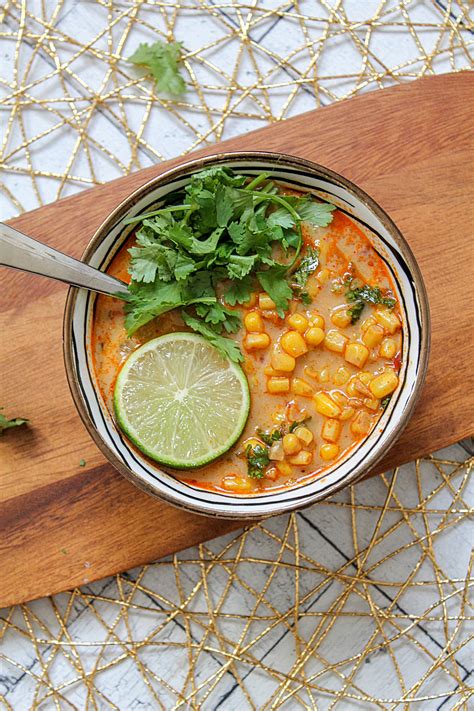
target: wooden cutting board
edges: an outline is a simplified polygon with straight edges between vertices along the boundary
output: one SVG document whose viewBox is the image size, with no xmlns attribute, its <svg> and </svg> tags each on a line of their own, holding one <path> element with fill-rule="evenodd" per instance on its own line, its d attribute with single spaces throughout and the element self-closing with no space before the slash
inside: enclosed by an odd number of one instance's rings
<svg viewBox="0 0 474 711">
<path fill-rule="evenodd" d="M 133 487 L 108 464 L 89 437 L 76 412 L 69 393 L 62 361 L 62 317 L 67 288 L 60 283 L 4 269 L 1 273 L 0 334 L 1 377 L 0 402 L 8 415 L 29 417 L 31 426 L 7 432 L 0 440 L 0 555 L 2 571 L 0 606 L 55 593 L 155 559 L 236 528 L 239 524 L 193 516 L 158 502 Z M 322 163 L 355 181 L 389 212 L 408 240 L 420 264 L 429 293 L 432 315 L 432 350 L 426 386 L 409 426 L 375 471 L 379 472 L 454 442 L 472 432 L 473 393 L 472 372 L 472 314 L 466 293 L 473 281 L 472 255 L 474 126 L 471 100 L 474 93 L 474 74 L 462 73 L 427 78 L 386 90 L 369 93 L 265 128 L 200 151 L 199 155 L 225 150 L 258 149 L 291 153 Z M 74 256 L 79 256 L 100 222 L 125 196 L 152 177 L 186 159 L 182 158 L 144 170 L 13 219 L 14 226 Z"/>
</svg>

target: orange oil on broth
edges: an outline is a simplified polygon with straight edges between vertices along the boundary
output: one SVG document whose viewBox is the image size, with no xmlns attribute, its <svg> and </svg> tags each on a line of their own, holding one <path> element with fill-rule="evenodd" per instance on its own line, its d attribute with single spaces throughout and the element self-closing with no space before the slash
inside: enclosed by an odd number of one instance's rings
<svg viewBox="0 0 474 711">
<path fill-rule="evenodd" d="M 271 394 L 267 392 L 267 376 L 263 370 L 270 365 L 272 351 L 283 333 L 289 329 L 285 319 L 280 319 L 275 312 L 259 310 L 258 304 L 251 309 L 239 308 L 243 319 L 247 311 L 258 309 L 272 343 L 267 349 L 248 353 L 241 345 L 246 333 L 244 327 L 232 337 L 240 343 L 245 359 L 242 366 L 248 378 L 251 394 L 250 414 L 244 431 L 239 441 L 228 453 L 209 465 L 191 471 L 167 470 L 176 478 L 202 488 L 224 491 L 222 481 L 224 477 L 234 476 L 247 477 L 247 462 L 244 453 L 247 439 L 254 438 L 257 428 L 267 431 L 274 430 L 285 416 L 298 420 L 310 414 L 311 419 L 305 426 L 313 432 L 314 440 L 307 448 L 312 452 L 312 463 L 306 466 L 292 466 L 291 474 L 277 473 L 277 479 L 253 480 L 254 490 L 264 489 L 273 491 L 310 480 L 344 458 L 368 434 L 354 434 L 350 426 L 359 412 L 366 413 L 365 419 L 370 418 L 370 432 L 383 412 L 380 405 L 374 410 L 367 393 L 359 392 L 348 396 L 346 390 L 348 383 L 337 383 L 338 370 L 343 366 L 352 377 L 363 371 L 374 376 L 389 368 L 399 371 L 401 350 L 401 330 L 384 336 L 396 341 L 396 352 L 393 357 L 383 358 L 378 353 L 379 347 L 371 348 L 369 358 L 361 370 L 347 362 L 342 354 L 332 352 L 322 344 L 308 349 L 308 353 L 296 359 L 295 371 L 289 377 L 305 379 L 314 392 L 338 393 L 349 397 L 347 405 L 355 410 L 355 416 L 341 423 L 341 433 L 337 442 L 339 453 L 332 461 L 324 461 L 320 454 L 320 446 L 325 443 L 321 435 L 325 417 L 316 411 L 313 399 L 289 393 Z M 331 225 L 326 228 L 303 227 L 304 242 L 319 247 L 319 270 L 310 277 L 306 288 L 312 299 L 311 305 L 303 305 L 298 299 L 291 302 L 288 315 L 297 312 L 309 317 L 317 313 L 324 318 L 326 333 L 331 330 L 339 331 L 351 342 L 361 342 L 364 324 L 377 308 L 366 304 L 359 322 L 338 328 L 330 318 L 335 312 L 347 308 L 344 290 L 335 291 L 342 276 L 347 273 L 351 263 L 354 275 L 370 285 L 394 291 L 386 265 L 373 248 L 366 234 L 346 215 L 336 209 Z M 128 338 L 124 326 L 124 309 L 121 301 L 99 294 L 96 299 L 92 335 L 92 350 L 97 381 L 108 410 L 113 417 L 113 389 L 120 366 L 132 350 L 151 339 L 169 332 L 188 330 L 177 311 L 170 312 L 141 328 L 132 338 Z M 107 273 L 129 282 L 128 270 L 129 256 L 127 249 L 135 243 L 132 236 L 114 257 Z M 402 320 L 396 306 L 393 312 Z"/>
</svg>

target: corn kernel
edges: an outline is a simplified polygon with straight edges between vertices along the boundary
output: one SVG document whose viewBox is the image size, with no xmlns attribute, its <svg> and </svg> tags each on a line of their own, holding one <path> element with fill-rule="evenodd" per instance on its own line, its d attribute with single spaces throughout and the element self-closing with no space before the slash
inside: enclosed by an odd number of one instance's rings
<svg viewBox="0 0 474 711">
<path fill-rule="evenodd" d="M 279 351 L 275 351 L 272 355 L 271 359 L 271 363 L 274 368 L 279 371 L 286 372 L 291 372 L 295 369 L 296 361 L 294 357 L 284 352 Z"/>
<path fill-rule="evenodd" d="M 235 475 L 224 476 L 221 482 L 221 487 L 226 490 L 238 494 L 245 494 L 249 493 L 254 489 L 254 485 L 249 479 Z"/>
<path fill-rule="evenodd" d="M 364 400 L 364 404 L 367 408 L 372 410 L 375 411 L 379 408 L 380 402 L 378 399 L 374 398 L 365 398 Z"/>
<path fill-rule="evenodd" d="M 284 461 L 278 461 L 275 466 L 280 473 L 281 474 L 285 476 L 291 476 L 292 472 L 292 468 L 288 462 Z"/>
<path fill-rule="evenodd" d="M 359 373 L 358 373 L 356 377 L 364 384 L 367 385 L 370 383 L 374 376 L 371 372 L 367 371 L 363 371 Z"/>
<path fill-rule="evenodd" d="M 325 334 L 321 328 L 312 326 L 306 331 L 304 336 L 307 344 L 311 346 L 317 346 L 324 340 Z"/>
<path fill-rule="evenodd" d="M 299 313 L 294 313 L 287 318 L 287 322 L 290 327 L 296 331 L 302 334 L 307 330 L 309 324 L 307 318 L 303 315 Z"/>
<path fill-rule="evenodd" d="M 355 376 L 351 378 L 351 379 L 347 384 L 345 390 L 346 388 L 346 393 L 351 397 L 356 397 L 358 396 L 358 392 L 356 388 L 356 378 Z"/>
<path fill-rule="evenodd" d="M 346 405 L 348 400 L 348 398 L 346 394 L 341 391 L 335 390 L 331 392 L 331 397 L 336 403 L 342 407 Z"/>
<path fill-rule="evenodd" d="M 284 435 L 282 443 L 283 443 L 283 449 L 286 455 L 291 455 L 296 454 L 302 449 L 302 445 L 298 437 L 292 433 Z"/>
<path fill-rule="evenodd" d="M 369 355 L 369 350 L 365 345 L 355 342 L 350 342 L 346 347 L 344 356 L 346 361 L 359 368 L 362 368 L 365 364 Z"/>
<path fill-rule="evenodd" d="M 371 397 L 371 392 L 368 387 L 368 386 L 361 380 L 360 375 L 355 378 L 354 385 L 355 390 L 358 396 L 363 395 L 366 397 Z"/>
<path fill-rule="evenodd" d="M 376 324 L 376 321 L 373 316 L 370 316 L 364 320 L 361 324 L 361 331 L 364 332 L 371 326 Z"/>
<path fill-rule="evenodd" d="M 341 424 L 338 420 L 334 419 L 327 419 L 324 423 L 321 432 L 321 437 L 325 440 L 329 442 L 335 443 L 339 439 L 341 432 Z"/>
<path fill-rule="evenodd" d="M 314 399 L 317 412 L 325 416 L 334 418 L 339 416 L 341 414 L 341 410 L 340 406 L 335 403 L 325 392 L 319 392 L 315 394 Z"/>
<path fill-rule="evenodd" d="M 294 433 L 300 441 L 307 446 L 309 446 L 313 440 L 313 433 L 307 428 L 303 426 L 295 428 Z"/>
<path fill-rule="evenodd" d="M 350 406 L 348 406 L 343 408 L 339 418 L 342 421 L 346 421 L 350 419 L 354 416 L 355 412 L 354 408 Z"/>
<path fill-rule="evenodd" d="M 250 333 L 243 338 L 243 343 L 245 350 L 249 351 L 266 349 L 270 344 L 270 337 L 265 333 Z"/>
<path fill-rule="evenodd" d="M 268 377 L 272 377 L 281 375 L 282 373 L 281 372 L 276 370 L 271 366 L 265 366 L 264 370 L 264 374 Z"/>
<path fill-rule="evenodd" d="M 279 473 L 276 467 L 270 467 L 270 468 L 266 470 L 264 475 L 265 479 L 267 479 L 271 481 L 276 481 L 279 477 Z"/>
<path fill-rule="evenodd" d="M 372 420 L 368 413 L 360 410 L 357 414 L 350 427 L 353 434 L 358 437 L 365 435 L 369 432 L 372 424 Z"/>
<path fill-rule="evenodd" d="M 245 440 L 242 444 L 243 451 L 246 451 L 249 446 L 253 449 L 257 446 L 262 446 L 263 444 L 262 440 L 261 440 L 256 437 L 250 437 Z"/>
<path fill-rule="evenodd" d="M 296 358 L 308 352 L 307 346 L 302 336 L 299 332 L 292 330 L 293 331 L 288 331 L 281 336 L 281 346 L 286 353 Z"/>
<path fill-rule="evenodd" d="M 290 383 L 289 378 L 285 377 L 280 377 L 270 377 L 267 381 L 267 392 L 273 394 L 281 393 L 285 393 L 289 392 L 290 388 Z"/>
<path fill-rule="evenodd" d="M 249 297 L 248 301 L 244 302 L 243 306 L 246 308 L 251 308 L 255 306 L 257 302 L 257 294 L 254 292 L 252 292 Z"/>
<path fill-rule="evenodd" d="M 363 334 L 362 339 L 363 343 L 369 348 L 373 348 L 380 344 L 382 340 L 384 335 L 384 330 L 379 324 L 375 324 L 368 327 Z"/>
<path fill-rule="evenodd" d="M 385 330 L 387 332 L 391 334 L 395 333 L 395 331 L 401 327 L 400 321 L 396 314 L 386 308 L 378 308 L 375 312 L 374 316 L 376 320 Z"/>
<path fill-rule="evenodd" d="M 369 388 L 374 397 L 381 399 L 392 393 L 396 388 L 398 384 L 398 378 L 393 370 L 388 370 L 383 373 L 372 380 L 369 385 Z"/>
<path fill-rule="evenodd" d="M 313 456 L 312 452 L 305 450 L 301 450 L 299 453 L 289 458 L 290 463 L 295 466 L 304 466 L 308 465 L 312 462 Z"/>
<path fill-rule="evenodd" d="M 329 461 L 335 458 L 339 453 L 339 446 L 335 444 L 327 444 L 323 444 L 320 448 L 319 453 L 321 458 L 326 461 Z"/>
<path fill-rule="evenodd" d="M 348 382 L 348 381 L 350 377 L 350 372 L 343 366 L 341 366 L 336 372 L 333 379 L 334 380 L 334 384 L 339 385 L 343 385 Z"/>
<path fill-rule="evenodd" d="M 307 366 L 304 366 L 304 374 L 316 380 L 320 379 L 319 378 L 319 371 L 317 370 L 313 367 L 309 365 L 305 365 Z"/>
<path fill-rule="evenodd" d="M 324 329 L 325 325 L 325 321 L 323 317 L 319 314 L 316 312 L 312 312 L 309 319 L 310 326 L 319 328 Z"/>
<path fill-rule="evenodd" d="M 329 382 L 331 376 L 331 372 L 329 368 L 329 367 L 326 366 L 319 370 L 318 377 L 319 382 L 324 383 Z"/>
<path fill-rule="evenodd" d="M 379 349 L 379 353 L 380 357 L 388 359 L 392 359 L 395 355 L 397 346 L 395 340 L 387 337 L 383 339 Z"/>
<path fill-rule="evenodd" d="M 316 277 L 320 284 L 324 284 L 329 280 L 331 276 L 331 272 L 327 269 L 325 268 L 320 270 Z"/>
<path fill-rule="evenodd" d="M 314 396 L 314 392 L 311 386 L 304 380 L 300 378 L 293 378 L 291 384 L 291 392 L 296 395 L 310 398 Z"/>
<path fill-rule="evenodd" d="M 247 331 L 255 333 L 259 333 L 265 331 L 264 326 L 262 318 L 260 314 L 256 311 L 251 311 L 245 315 L 244 320 L 244 324 Z"/>
<path fill-rule="evenodd" d="M 346 345 L 348 339 L 343 334 L 336 330 L 331 330 L 326 333 L 324 344 L 327 349 L 334 352 L 342 353 Z"/>
<path fill-rule="evenodd" d="M 259 308 L 263 310 L 271 310 L 275 309 L 275 302 L 265 293 L 259 293 L 258 298 Z"/>
<path fill-rule="evenodd" d="M 351 324 L 351 316 L 349 313 L 347 308 L 342 308 L 344 309 L 339 309 L 334 312 L 331 316 L 331 320 L 333 324 L 340 328 L 345 328 Z"/>
</svg>

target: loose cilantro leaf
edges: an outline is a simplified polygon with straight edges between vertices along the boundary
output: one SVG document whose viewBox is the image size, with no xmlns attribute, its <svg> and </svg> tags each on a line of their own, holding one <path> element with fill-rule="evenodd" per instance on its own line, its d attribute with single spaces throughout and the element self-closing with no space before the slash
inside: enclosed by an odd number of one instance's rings
<svg viewBox="0 0 474 711">
<path fill-rule="evenodd" d="M 15 427 L 20 426 L 28 422 L 28 420 L 24 418 L 18 418 L 8 419 L 5 415 L 0 412 L 0 436 L 4 430 Z M 0 410 L 4 410 L 1 407 Z"/>
<path fill-rule="evenodd" d="M 217 333 L 210 326 L 206 325 L 203 321 L 192 316 L 183 310 L 182 317 L 186 325 L 198 333 L 204 336 L 219 352 L 223 358 L 228 358 L 232 361 L 237 363 L 243 361 L 243 356 L 237 343 L 230 339 L 222 336 Z"/>
<path fill-rule="evenodd" d="M 165 43 L 159 40 L 150 45 L 145 43 L 140 44 L 134 54 L 129 57 L 128 61 L 134 64 L 143 66 L 148 68 L 155 79 L 156 87 L 159 92 L 165 92 L 177 95 L 184 93 L 186 89 L 185 81 L 179 72 L 179 62 L 181 61 L 182 47 L 182 43 L 178 42 Z"/>
<path fill-rule="evenodd" d="M 281 440 L 283 436 L 283 433 L 281 429 L 275 429 L 269 433 L 264 431 L 259 428 L 257 428 L 256 432 L 258 436 L 266 445 L 270 447 L 277 441 Z"/>
<path fill-rule="evenodd" d="M 396 304 L 396 299 L 390 296 L 386 296 L 379 287 L 372 287 L 366 284 L 364 286 L 352 289 L 350 288 L 346 291 L 346 300 L 354 305 L 347 310 L 351 316 L 351 323 L 355 324 L 360 317 L 366 303 L 377 304 L 382 304 L 393 310 Z M 349 281 L 349 288 L 350 286 L 350 280 Z"/>
<path fill-rule="evenodd" d="M 259 479 L 264 476 L 264 472 L 266 467 L 270 462 L 268 449 L 258 444 L 253 447 L 249 444 L 246 450 L 246 454 L 248 467 L 248 477 Z"/>
</svg>

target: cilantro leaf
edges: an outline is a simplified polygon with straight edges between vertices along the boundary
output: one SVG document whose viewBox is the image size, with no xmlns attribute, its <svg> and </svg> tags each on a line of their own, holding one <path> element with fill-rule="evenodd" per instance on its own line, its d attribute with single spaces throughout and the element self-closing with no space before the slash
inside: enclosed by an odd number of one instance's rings
<svg viewBox="0 0 474 711">
<path fill-rule="evenodd" d="M 232 282 L 229 287 L 225 290 L 224 295 L 225 300 L 231 307 L 237 304 L 243 304 L 249 301 L 253 288 L 251 276 L 247 276 L 242 279 Z"/>
<path fill-rule="evenodd" d="M 289 432 L 292 433 L 299 427 L 304 425 L 312 419 L 312 416 L 308 416 L 298 421 L 294 421 L 290 424 L 289 428 Z"/>
<path fill-rule="evenodd" d="M 258 436 L 266 445 L 270 447 L 277 441 L 281 440 L 283 436 L 283 433 L 281 429 L 275 429 L 270 432 L 266 432 L 257 427 L 256 432 Z"/>
<path fill-rule="evenodd" d="M 396 299 L 390 296 L 384 295 L 379 286 L 373 287 L 366 284 L 364 286 L 351 289 L 350 287 L 346 292 L 346 297 L 347 301 L 353 304 L 348 310 L 351 317 L 351 323 L 355 324 L 360 317 L 366 303 L 377 304 L 382 304 L 386 306 L 390 309 L 394 308 L 396 304 Z"/>
<path fill-rule="evenodd" d="M 259 282 L 262 287 L 274 302 L 276 310 L 279 316 L 283 318 L 285 313 L 288 309 L 288 303 L 294 294 L 285 278 L 286 266 L 277 265 L 266 270 L 257 272 L 256 276 Z"/>
<path fill-rule="evenodd" d="M 258 444 L 254 446 L 248 445 L 246 453 L 248 468 L 248 476 L 251 478 L 255 478 L 259 479 L 263 477 L 265 469 L 270 462 L 268 449 Z"/>
<path fill-rule="evenodd" d="M 309 246 L 306 250 L 305 254 L 301 260 L 296 271 L 292 274 L 292 280 L 297 286 L 301 288 L 305 286 L 310 275 L 316 271 L 319 265 L 319 253 L 318 249 Z"/>
<path fill-rule="evenodd" d="M 240 256 L 242 255 L 231 255 L 228 259 L 227 269 L 229 277 L 232 279 L 241 279 L 248 275 L 252 271 L 258 255 Z"/>
<path fill-rule="evenodd" d="M 9 419 L 0 411 L 0 436 L 4 430 L 15 427 L 20 426 L 28 422 L 28 419 L 22 418 L 15 418 Z M 0 410 L 4 410 L 1 407 Z"/>
<path fill-rule="evenodd" d="M 295 221 L 292 215 L 288 211 L 287 209 L 281 207 L 276 210 L 269 215 L 268 220 L 268 226 L 273 227 L 278 226 L 284 228 L 290 228 L 295 225 Z"/>
<path fill-rule="evenodd" d="M 300 201 L 295 208 L 301 220 L 309 223 L 315 226 L 327 227 L 333 219 L 332 212 L 337 207 L 329 203 L 317 202 L 310 198 L 300 200 Z"/>
<path fill-rule="evenodd" d="M 204 336 L 219 352 L 223 358 L 228 358 L 232 361 L 237 363 L 243 361 L 243 356 L 237 343 L 230 339 L 222 336 L 215 332 L 210 326 L 206 325 L 203 321 L 192 316 L 184 310 L 181 314 L 184 321 L 188 327 Z"/>
<path fill-rule="evenodd" d="M 125 310 L 126 316 L 125 325 L 128 335 L 132 335 L 135 331 L 153 319 L 174 308 L 181 306 L 199 303 L 211 303 L 216 301 L 216 297 L 205 293 L 198 295 L 199 292 L 194 290 L 190 279 L 184 286 L 178 282 L 164 282 L 158 279 L 153 284 L 141 285 L 132 283 L 128 293 L 125 297 Z"/>
<path fill-rule="evenodd" d="M 220 302 L 209 304 L 200 304 L 196 306 L 196 313 L 208 323 L 215 325 L 222 324 L 227 332 L 229 333 L 238 331 L 241 325 L 240 317 L 234 312 L 224 306 Z"/>
<path fill-rule="evenodd" d="M 129 273 L 136 282 L 150 283 L 154 281 L 157 274 L 162 281 L 171 281 L 176 262 L 177 256 L 174 251 L 157 242 L 153 244 L 151 243 L 144 247 L 133 247 L 128 250 L 131 256 Z"/>
<path fill-rule="evenodd" d="M 182 43 L 178 42 L 166 43 L 160 40 L 158 40 L 150 45 L 146 43 L 140 44 L 136 51 L 127 60 L 134 64 L 147 67 L 155 79 L 156 87 L 159 92 L 165 92 L 176 95 L 184 93 L 186 89 L 185 81 L 179 72 L 179 62 L 181 61 L 182 47 Z"/>
</svg>

